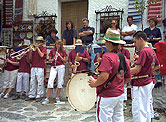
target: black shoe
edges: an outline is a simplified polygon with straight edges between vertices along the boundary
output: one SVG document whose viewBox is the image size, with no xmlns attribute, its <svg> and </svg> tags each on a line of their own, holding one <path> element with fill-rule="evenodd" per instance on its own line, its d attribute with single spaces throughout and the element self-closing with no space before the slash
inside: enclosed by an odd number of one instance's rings
<svg viewBox="0 0 166 122">
<path fill-rule="evenodd" d="M 22 100 L 25 100 L 27 96 L 26 95 L 24 92 L 20 97 Z"/>
<path fill-rule="evenodd" d="M 18 94 L 16 94 L 12 100 L 16 100 L 20 98 L 20 95 Z"/>
<path fill-rule="evenodd" d="M 35 100 L 35 98 L 31 98 L 27 97 L 26 96 L 25 101 L 28 101 Z"/>
<path fill-rule="evenodd" d="M 34 101 L 39 102 L 42 100 L 41 96 L 40 98 L 36 98 L 36 100 Z"/>
</svg>

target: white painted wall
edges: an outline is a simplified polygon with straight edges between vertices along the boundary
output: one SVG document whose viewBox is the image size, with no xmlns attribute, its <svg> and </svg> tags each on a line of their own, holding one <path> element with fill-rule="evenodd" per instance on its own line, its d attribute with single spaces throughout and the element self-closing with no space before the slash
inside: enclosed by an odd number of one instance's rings
<svg viewBox="0 0 166 122">
<path fill-rule="evenodd" d="M 88 11 L 88 18 L 90 21 L 90 26 L 96 28 L 96 17 L 95 10 L 100 10 L 104 8 L 108 5 L 112 5 L 113 8 L 122 9 L 122 7 L 124 11 L 122 25 L 123 28 L 126 24 L 127 25 L 128 7 L 128 0 L 94 0 L 89 0 Z M 37 0 L 37 15 L 41 13 L 42 11 L 46 11 L 51 14 L 53 13 L 54 14 L 56 13 L 57 16 L 56 21 L 57 22 L 56 27 L 59 32 L 61 32 L 61 2 L 66 2 L 77 1 L 79 0 Z M 27 9 L 28 1 L 26 0 L 24 0 L 24 7 L 23 16 L 23 20 L 32 20 L 32 18 L 28 18 L 27 13 Z M 147 21 L 147 10 L 145 10 L 145 13 L 143 18 L 143 22 L 144 28 L 148 27 L 149 25 Z M 134 23 L 138 26 L 138 30 L 141 30 L 141 23 L 140 22 L 138 23 Z M 162 33 L 163 31 L 163 26 L 159 27 L 161 30 Z M 58 36 L 61 37 L 60 33 L 58 33 Z M 164 17 L 164 12 L 163 13 L 163 19 Z M 164 11 L 164 9 L 162 10 Z M 164 5 L 163 6 L 164 8 Z"/>
</svg>

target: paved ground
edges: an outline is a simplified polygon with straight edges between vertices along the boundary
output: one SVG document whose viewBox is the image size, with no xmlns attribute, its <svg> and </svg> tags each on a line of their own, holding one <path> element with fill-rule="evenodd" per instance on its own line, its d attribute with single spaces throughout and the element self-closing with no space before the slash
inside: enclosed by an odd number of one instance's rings
<svg viewBox="0 0 166 122">
<path fill-rule="evenodd" d="M 1 98 L 0 101 L 0 122 L 95 122 L 95 108 L 91 110 L 88 112 L 81 113 L 74 110 L 67 101 L 68 100 L 64 100 L 66 103 L 62 105 L 54 105 L 52 100 L 51 103 L 47 105 L 41 105 L 41 103 L 33 101 L 25 101 L 20 99 L 18 100 L 12 100 L 12 98 L 6 99 Z M 125 113 L 125 122 L 132 122 L 132 115 L 130 111 L 131 105 L 129 101 L 127 108 L 128 106 L 128 108 Z M 160 120 L 154 120 L 154 122 L 166 122 L 166 115 L 163 113 L 161 113 L 160 118 Z"/>
</svg>

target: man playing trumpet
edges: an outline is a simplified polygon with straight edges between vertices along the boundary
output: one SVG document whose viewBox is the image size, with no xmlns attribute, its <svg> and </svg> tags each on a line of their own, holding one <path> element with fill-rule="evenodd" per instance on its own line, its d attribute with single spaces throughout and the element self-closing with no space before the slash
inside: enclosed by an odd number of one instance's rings
<svg viewBox="0 0 166 122">
<path fill-rule="evenodd" d="M 31 74 L 30 87 L 29 95 L 28 98 L 25 99 L 26 101 L 34 99 L 36 99 L 36 102 L 42 101 L 41 100 L 44 94 L 44 72 L 45 60 L 47 52 L 46 51 L 46 47 L 44 47 L 41 45 L 45 43 L 45 42 L 42 36 L 38 36 L 36 39 L 36 46 L 31 46 L 35 48 L 31 49 L 30 47 L 30 51 L 29 58 L 30 59 L 32 63 L 31 68 L 32 66 L 31 70 Z M 36 84 L 36 80 L 37 78 L 37 82 Z"/>
<path fill-rule="evenodd" d="M 76 46 L 76 48 L 72 50 L 69 54 L 68 60 L 69 64 L 72 69 L 72 73 L 75 74 L 83 71 L 87 71 L 87 65 L 90 61 L 90 57 L 88 52 L 85 50 L 82 51 L 83 47 L 82 46 L 82 41 L 81 39 L 77 39 L 75 44 Z"/>
</svg>

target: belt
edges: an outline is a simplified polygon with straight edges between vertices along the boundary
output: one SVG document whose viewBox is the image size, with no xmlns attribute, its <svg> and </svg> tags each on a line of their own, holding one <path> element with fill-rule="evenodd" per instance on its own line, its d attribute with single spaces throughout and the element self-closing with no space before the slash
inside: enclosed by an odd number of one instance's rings
<svg viewBox="0 0 166 122">
<path fill-rule="evenodd" d="M 145 75 L 141 76 L 137 76 L 131 77 L 131 80 L 135 79 L 146 78 L 151 76 L 149 75 Z"/>
</svg>

